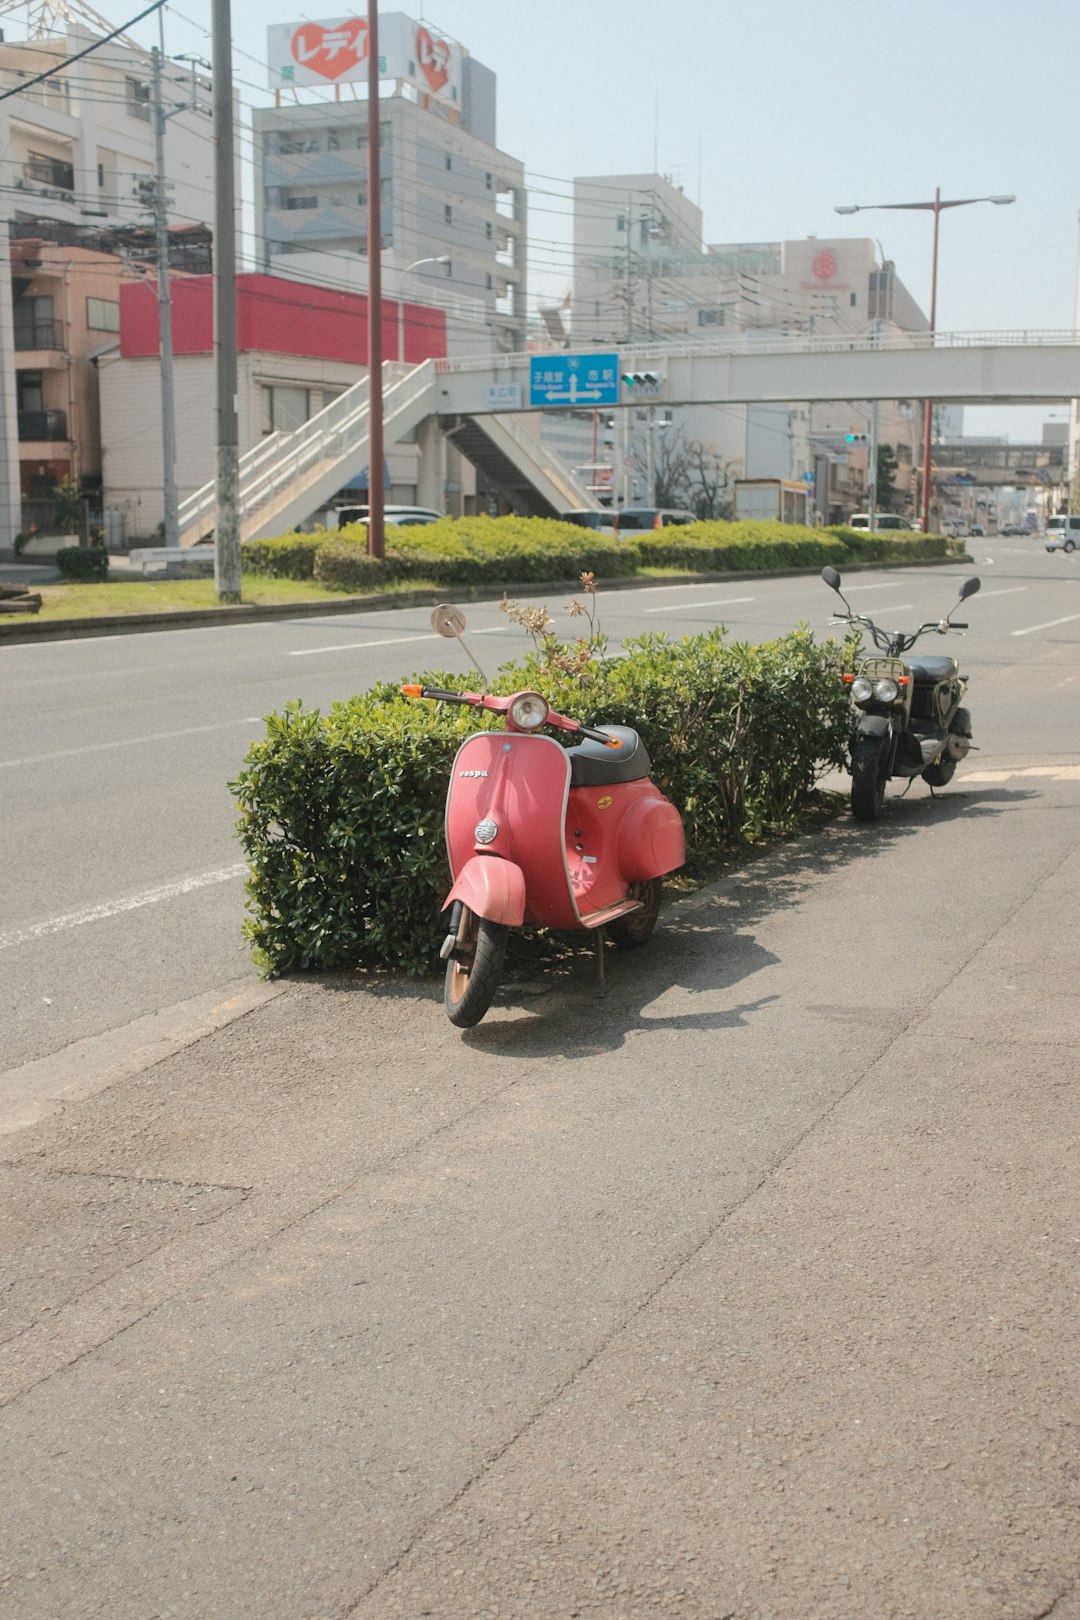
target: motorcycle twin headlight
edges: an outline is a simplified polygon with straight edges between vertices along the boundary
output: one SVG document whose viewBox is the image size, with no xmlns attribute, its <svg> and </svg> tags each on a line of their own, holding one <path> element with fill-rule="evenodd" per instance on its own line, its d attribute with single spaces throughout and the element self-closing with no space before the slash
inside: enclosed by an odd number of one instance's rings
<svg viewBox="0 0 1080 1620">
<path fill-rule="evenodd" d="M 852 682 L 850 690 L 852 700 L 858 705 L 870 701 L 874 690 L 872 682 L 866 676 L 858 676 Z"/>
<path fill-rule="evenodd" d="M 899 694 L 899 685 L 893 678 L 883 677 L 873 681 L 873 695 L 879 701 L 885 703 L 895 702 Z"/>
<path fill-rule="evenodd" d="M 545 723 L 549 710 L 547 702 L 540 694 L 533 692 L 525 692 L 517 695 L 510 704 L 509 717 L 515 728 L 524 731 L 535 731 Z"/>
</svg>

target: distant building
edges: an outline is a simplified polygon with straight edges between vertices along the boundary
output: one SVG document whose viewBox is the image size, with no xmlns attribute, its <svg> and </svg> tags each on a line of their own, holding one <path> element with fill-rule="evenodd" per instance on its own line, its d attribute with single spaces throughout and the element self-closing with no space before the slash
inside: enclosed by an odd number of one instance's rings
<svg viewBox="0 0 1080 1620">
<path fill-rule="evenodd" d="M 149 213 L 138 192 L 155 174 L 150 55 L 124 36 L 102 43 L 111 26 L 84 7 L 40 5 L 33 12 L 39 29 L 57 25 L 57 33 L 0 43 L 0 90 L 19 92 L 0 102 L 0 145 L 5 155 L 4 185 L 0 187 L 0 548 L 10 546 L 21 525 L 21 498 L 71 476 L 92 492 L 101 473 L 94 360 L 116 340 L 119 284 L 155 256 L 146 231 Z M 203 110 L 170 116 L 164 145 L 173 217 L 204 226 L 212 215 L 212 136 Z M 191 74 L 169 63 L 165 84 L 171 104 L 185 102 L 192 86 Z M 34 83 L 36 77 L 92 46 L 76 66 Z M 209 81 L 199 77 L 194 86 L 204 108 L 209 106 Z"/>
<path fill-rule="evenodd" d="M 496 77 L 464 50 L 401 13 L 388 13 L 380 19 L 380 55 L 394 91 L 380 100 L 381 209 L 385 294 L 458 307 L 460 322 L 472 318 L 474 352 L 526 348 L 527 212 L 523 164 L 496 147 Z M 253 112 L 256 234 L 266 272 L 366 289 L 368 154 L 366 99 L 356 98 L 356 84 L 366 80 L 366 63 L 355 41 L 336 46 L 332 57 L 320 48 L 328 25 L 298 23 L 268 29 L 268 56 L 278 105 Z M 323 87 L 333 82 L 336 99 L 302 100 L 321 79 Z M 364 26 L 355 20 L 338 28 L 339 37 Z"/>
</svg>

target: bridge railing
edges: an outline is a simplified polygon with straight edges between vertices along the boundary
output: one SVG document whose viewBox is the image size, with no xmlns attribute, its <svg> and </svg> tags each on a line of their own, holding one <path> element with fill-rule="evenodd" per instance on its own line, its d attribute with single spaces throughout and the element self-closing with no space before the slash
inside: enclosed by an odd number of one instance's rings
<svg viewBox="0 0 1080 1620">
<path fill-rule="evenodd" d="M 982 347 L 1055 347 L 1080 345 L 1080 329 L 1023 329 L 1019 330 L 921 333 L 895 330 L 880 334 L 739 333 L 705 342 L 650 343 L 636 340 L 611 343 L 610 349 L 632 355 L 637 363 L 728 355 L 793 354 L 821 354 L 878 351 L 898 351 Z M 476 356 L 434 361 L 435 369 L 439 374 L 465 374 L 473 372 L 524 372 L 529 357 L 520 353 Z"/>
</svg>

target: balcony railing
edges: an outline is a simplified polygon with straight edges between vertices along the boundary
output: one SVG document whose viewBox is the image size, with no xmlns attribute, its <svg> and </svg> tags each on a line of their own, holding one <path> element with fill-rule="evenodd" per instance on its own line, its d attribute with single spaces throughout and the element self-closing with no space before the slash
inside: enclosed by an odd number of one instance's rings
<svg viewBox="0 0 1080 1620">
<path fill-rule="evenodd" d="M 51 158 L 38 156 L 32 157 L 23 164 L 23 177 L 28 180 L 62 190 L 74 192 L 74 166 L 69 162 Z"/>
<path fill-rule="evenodd" d="M 64 349 L 63 329 L 61 323 L 50 319 L 39 319 L 30 324 L 16 324 L 14 332 L 14 346 L 16 350 L 37 350 Z"/>
<path fill-rule="evenodd" d="M 68 437 L 66 412 L 52 410 L 18 412 L 18 436 L 20 441 L 65 441 Z"/>
</svg>

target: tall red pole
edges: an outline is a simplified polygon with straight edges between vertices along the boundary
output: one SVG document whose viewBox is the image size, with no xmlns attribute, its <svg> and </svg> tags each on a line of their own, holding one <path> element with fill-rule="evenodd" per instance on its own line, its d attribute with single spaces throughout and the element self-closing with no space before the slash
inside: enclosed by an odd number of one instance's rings
<svg viewBox="0 0 1080 1620">
<path fill-rule="evenodd" d="M 369 383 L 368 486 L 368 554 L 381 559 L 385 551 L 382 362 L 381 216 L 381 189 L 378 6 L 377 0 L 368 0 L 367 46 L 368 50 L 368 359 Z"/>
<path fill-rule="evenodd" d="M 924 427 L 922 509 L 922 530 L 924 534 L 929 532 L 930 497 L 932 477 L 932 437 L 933 401 L 928 398 L 925 402 Z M 936 299 L 939 227 L 941 196 L 940 187 L 936 187 L 933 209 L 933 222 L 932 272 L 930 306 L 930 332 L 932 340 L 936 331 Z"/>
</svg>

